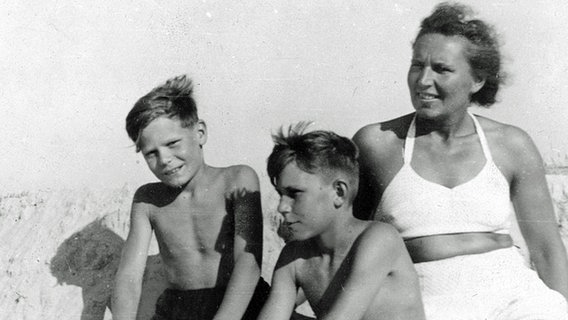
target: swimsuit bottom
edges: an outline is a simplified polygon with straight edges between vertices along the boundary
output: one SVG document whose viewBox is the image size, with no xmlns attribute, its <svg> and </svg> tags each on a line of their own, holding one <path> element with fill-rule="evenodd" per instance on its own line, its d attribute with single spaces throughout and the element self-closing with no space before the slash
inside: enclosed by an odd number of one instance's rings
<svg viewBox="0 0 568 320">
<path fill-rule="evenodd" d="M 565 298 L 559 293 L 547 287 L 538 276 L 536 272 L 528 267 L 517 248 L 512 247 L 479 254 L 457 256 L 451 258 L 414 264 L 419 278 L 427 320 L 507 320 L 534 319 L 568 320 L 568 307 Z"/>
<path fill-rule="evenodd" d="M 216 287 L 210 288 L 191 290 L 184 290 L 166 289 L 160 296 L 157 301 L 155 314 L 151 320 L 208 320 L 213 318 L 222 302 L 226 289 L 225 287 Z M 250 303 L 242 319 L 247 320 L 255 320 L 268 297 L 270 287 L 264 279 L 260 278 Z"/>
</svg>

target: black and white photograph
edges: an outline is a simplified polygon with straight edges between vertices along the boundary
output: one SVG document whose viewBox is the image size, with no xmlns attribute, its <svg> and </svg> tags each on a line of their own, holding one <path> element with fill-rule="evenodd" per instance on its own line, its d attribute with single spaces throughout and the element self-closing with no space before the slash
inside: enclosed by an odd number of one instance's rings
<svg viewBox="0 0 568 320">
<path fill-rule="evenodd" d="M 75 0 L 7 1 L 0 3 L 1 108 L 0 207 L 0 319 L 124 320 L 215 319 L 305 320 L 309 319 L 388 320 L 568 320 L 568 2 L 560 0 L 439 1 L 435 0 L 353 1 L 250 1 L 176 0 L 83 2 Z"/>
</svg>

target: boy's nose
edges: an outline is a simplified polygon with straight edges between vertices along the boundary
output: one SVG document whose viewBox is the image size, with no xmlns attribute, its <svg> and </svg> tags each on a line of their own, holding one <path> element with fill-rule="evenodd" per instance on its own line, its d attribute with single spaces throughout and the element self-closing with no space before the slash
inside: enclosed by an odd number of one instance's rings
<svg viewBox="0 0 568 320">
<path fill-rule="evenodd" d="M 159 161 L 161 165 L 165 165 L 169 164 L 172 160 L 172 156 L 170 153 L 166 152 L 163 152 L 159 154 Z"/>
<path fill-rule="evenodd" d="M 289 203 L 285 199 L 281 198 L 279 202 L 279 204 L 277 208 L 277 211 L 283 215 L 284 215 L 290 212 L 291 209 Z"/>
<path fill-rule="evenodd" d="M 433 73 L 430 67 L 424 67 L 421 72 L 418 79 L 418 84 L 422 86 L 428 86 L 432 84 L 432 77 Z"/>
</svg>

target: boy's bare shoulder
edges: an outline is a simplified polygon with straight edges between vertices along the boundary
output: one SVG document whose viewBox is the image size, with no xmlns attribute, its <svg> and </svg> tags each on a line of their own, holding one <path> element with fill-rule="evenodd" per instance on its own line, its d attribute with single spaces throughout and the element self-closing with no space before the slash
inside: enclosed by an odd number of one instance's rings
<svg viewBox="0 0 568 320">
<path fill-rule="evenodd" d="M 277 267 L 292 265 L 299 262 L 304 261 L 315 255 L 314 248 L 310 240 L 306 240 L 304 241 L 293 241 L 287 242 L 281 251 L 279 257 L 277 264 Z"/>
<path fill-rule="evenodd" d="M 369 247 L 371 248 L 377 246 L 378 242 L 384 248 L 390 247 L 392 248 L 399 247 L 404 245 L 402 238 L 397 230 L 391 225 L 387 223 L 376 221 L 366 221 L 368 224 L 366 228 L 362 231 L 359 237 L 358 245 L 361 247 Z"/>
<path fill-rule="evenodd" d="M 222 175 L 225 180 L 228 191 L 240 190 L 257 191 L 259 190 L 259 181 L 258 176 L 254 169 L 249 166 L 240 164 L 241 165 L 235 165 L 223 168 L 220 168 Z"/>
<path fill-rule="evenodd" d="M 368 234 L 373 237 L 378 237 L 384 240 L 397 240 L 402 239 L 399 233 L 394 226 L 390 224 L 378 221 L 366 221 L 368 224 L 366 228 L 363 232 L 363 234 Z"/>
<path fill-rule="evenodd" d="M 136 203 L 147 204 L 155 206 L 161 207 L 169 203 L 176 197 L 178 192 L 173 188 L 169 187 L 161 182 L 154 183 L 150 183 L 143 185 L 137 189 L 134 195 L 133 202 Z"/>
</svg>

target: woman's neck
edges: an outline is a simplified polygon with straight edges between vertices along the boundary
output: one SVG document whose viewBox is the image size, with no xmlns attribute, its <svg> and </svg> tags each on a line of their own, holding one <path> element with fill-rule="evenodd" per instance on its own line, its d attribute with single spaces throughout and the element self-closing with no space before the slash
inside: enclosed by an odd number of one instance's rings
<svg viewBox="0 0 568 320">
<path fill-rule="evenodd" d="M 416 117 L 415 123 L 416 131 L 416 136 L 435 134 L 440 136 L 444 139 L 449 139 L 455 137 L 463 136 L 469 134 L 475 130 L 473 121 L 470 119 L 467 110 L 459 114 L 455 113 L 451 116 L 445 118 L 427 119 Z"/>
</svg>

